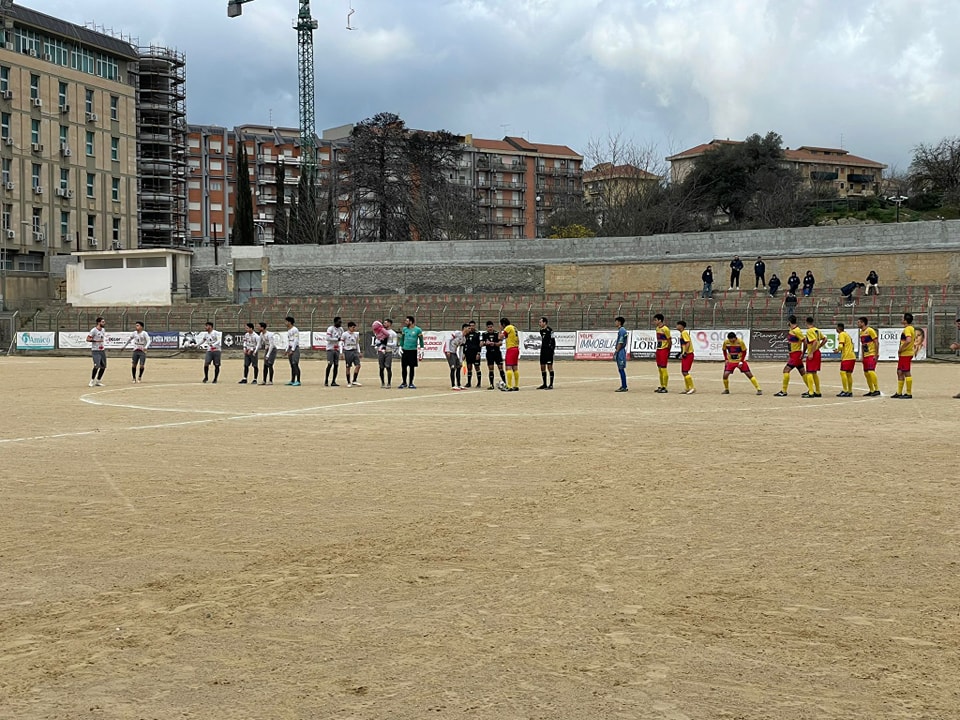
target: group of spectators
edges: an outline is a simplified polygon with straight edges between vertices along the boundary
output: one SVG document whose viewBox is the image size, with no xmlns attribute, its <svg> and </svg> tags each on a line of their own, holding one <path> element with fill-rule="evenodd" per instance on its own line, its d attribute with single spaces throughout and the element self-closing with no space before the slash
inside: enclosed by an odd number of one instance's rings
<svg viewBox="0 0 960 720">
<path fill-rule="evenodd" d="M 785 304 L 796 305 L 798 293 L 806 297 L 811 296 L 817 282 L 811 270 L 807 270 L 803 279 L 794 270 L 786 281 Z M 865 289 L 865 294 L 879 294 L 879 278 L 876 270 L 870 270 L 864 283 L 853 281 L 841 287 L 841 294 L 850 305 L 855 301 L 855 294 L 858 289 Z M 766 278 L 766 266 L 762 258 L 758 256 L 754 264 L 755 282 L 755 290 L 762 289 L 767 291 L 771 297 L 776 297 L 783 283 L 774 272 L 768 282 Z M 730 283 L 729 290 L 740 290 L 740 275 L 745 263 L 737 255 L 730 263 Z M 714 278 L 712 266 L 708 264 L 701 277 L 703 284 L 701 298 L 712 298 Z"/>
</svg>

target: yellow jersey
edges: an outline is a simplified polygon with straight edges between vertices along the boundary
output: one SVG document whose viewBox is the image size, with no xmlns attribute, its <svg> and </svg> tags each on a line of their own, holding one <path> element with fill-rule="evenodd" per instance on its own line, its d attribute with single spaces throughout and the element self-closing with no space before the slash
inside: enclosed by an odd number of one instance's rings
<svg viewBox="0 0 960 720">
<path fill-rule="evenodd" d="M 787 341 L 789 345 L 789 349 L 791 353 L 796 352 L 801 352 L 803 349 L 804 336 L 803 331 L 798 327 L 790 328 L 787 333 Z"/>
<path fill-rule="evenodd" d="M 862 355 L 864 357 L 873 357 L 877 355 L 878 347 L 878 336 L 875 330 L 871 326 L 860 331 L 860 340 Z"/>
<path fill-rule="evenodd" d="M 681 356 L 687 356 L 693 354 L 692 341 L 688 330 L 682 330 L 680 335 Z"/>
<path fill-rule="evenodd" d="M 824 337 L 820 330 L 814 326 L 807 329 L 805 334 L 808 345 L 808 354 L 812 354 L 820 351 L 821 343 Z"/>
<path fill-rule="evenodd" d="M 841 357 L 840 356 L 841 361 L 847 361 L 856 359 L 851 336 L 845 331 L 839 333 L 837 340 L 838 349 L 839 349 Z"/>
<path fill-rule="evenodd" d="M 657 348 L 659 350 L 669 350 L 671 347 L 671 335 L 669 327 L 663 325 L 656 328 Z"/>
<path fill-rule="evenodd" d="M 725 360 L 730 363 L 739 363 L 745 359 L 747 352 L 747 348 L 741 337 L 734 340 L 727 339 L 723 341 L 722 349 Z"/>
<path fill-rule="evenodd" d="M 515 327 L 511 324 L 506 326 L 501 332 L 501 336 L 505 339 L 505 347 L 509 349 L 510 348 L 519 347 L 519 336 Z"/>
<path fill-rule="evenodd" d="M 912 325 L 908 325 L 903 328 L 900 338 L 899 357 L 913 357 L 915 348 L 916 333 L 915 329 Z"/>
</svg>

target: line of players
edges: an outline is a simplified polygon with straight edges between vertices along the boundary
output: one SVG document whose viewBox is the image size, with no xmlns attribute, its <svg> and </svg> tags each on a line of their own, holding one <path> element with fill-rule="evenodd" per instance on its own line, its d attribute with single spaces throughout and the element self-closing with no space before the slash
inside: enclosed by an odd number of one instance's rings
<svg viewBox="0 0 960 720">
<path fill-rule="evenodd" d="M 791 372 L 796 369 L 807 387 L 802 398 L 822 398 L 819 372 L 822 366 L 822 350 L 828 339 L 816 326 L 813 317 L 806 317 L 806 329 L 799 328 L 796 316 L 790 315 L 786 337 L 789 348 L 789 357 L 783 369 L 782 389 L 774 396 L 787 397 Z M 913 325 L 913 314 L 905 313 L 902 318 L 902 329 L 898 347 L 897 392 L 890 396 L 895 399 L 912 399 L 912 380 L 911 365 L 918 344 L 918 331 Z M 879 349 L 878 334 L 870 325 L 867 317 L 860 317 L 857 322 L 859 332 L 861 361 L 868 388 L 865 398 L 881 396 L 876 369 Z M 729 377 L 738 370 L 752 382 L 758 396 L 763 394 L 758 381 L 753 375 L 747 362 L 748 350 L 746 344 L 733 332 L 729 332 L 722 346 L 724 361 L 722 394 L 729 394 Z M 857 359 L 853 342 L 843 323 L 836 323 L 842 390 L 836 397 L 853 397 L 853 373 Z M 662 313 L 654 316 L 656 335 L 655 357 L 660 379 L 655 393 L 668 393 L 668 366 L 671 350 L 671 332 Z M 694 360 L 693 344 L 686 323 L 681 320 L 675 325 L 681 342 L 675 358 L 680 359 L 685 388 L 682 394 L 694 394 L 696 390 L 691 373 Z M 618 316 L 615 320 L 618 332 L 614 358 L 618 366 L 621 382 L 617 392 L 628 391 L 625 368 L 628 337 L 623 316 Z"/>
</svg>

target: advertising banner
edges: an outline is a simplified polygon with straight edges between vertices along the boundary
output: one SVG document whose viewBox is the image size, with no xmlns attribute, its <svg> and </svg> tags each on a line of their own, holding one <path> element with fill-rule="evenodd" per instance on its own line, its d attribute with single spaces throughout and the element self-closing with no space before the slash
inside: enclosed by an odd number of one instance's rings
<svg viewBox="0 0 960 720">
<path fill-rule="evenodd" d="M 74 349 L 91 350 L 90 344 L 86 339 L 88 334 L 86 331 L 78 332 L 68 332 L 62 331 L 58 333 L 58 347 L 61 349 Z M 107 332 L 104 345 L 106 349 L 122 349 L 132 334 L 131 332 Z"/>
<path fill-rule="evenodd" d="M 180 348 L 180 333 L 176 331 L 166 331 L 148 332 L 151 341 L 150 350 L 175 350 Z"/>
<path fill-rule="evenodd" d="M 424 348 L 423 359 L 446 359 L 443 350 L 443 344 L 446 338 L 450 336 L 454 331 L 453 330 L 439 331 L 428 330 L 423 332 Z"/>
<path fill-rule="evenodd" d="M 827 329 L 821 328 L 821 331 L 824 335 L 827 341 L 821 350 L 822 359 L 839 361 L 840 355 L 837 339 L 840 334 L 834 329 Z M 859 353 L 859 333 L 857 327 L 852 330 L 847 329 L 846 331 L 851 338 L 855 353 Z"/>
<path fill-rule="evenodd" d="M 648 330 L 635 330 L 630 333 L 631 339 L 629 356 L 633 359 L 654 359 L 657 345 L 656 334 L 655 330 L 652 329 Z M 678 334 L 671 330 L 672 335 L 671 340 L 671 356 L 680 350 Z"/>
<path fill-rule="evenodd" d="M 309 346 L 314 350 L 326 350 L 326 332 L 317 332 L 315 331 L 310 333 L 301 333 L 302 344 L 306 344 L 303 341 L 309 336 L 310 341 Z"/>
<path fill-rule="evenodd" d="M 897 361 L 902 328 L 878 328 L 879 346 L 878 361 Z M 923 360 L 927 359 L 926 344 L 926 327 L 915 326 L 916 334 L 914 360 Z"/>
<path fill-rule="evenodd" d="M 751 340 L 751 331 L 747 329 L 731 328 L 703 330 L 691 330 L 690 334 L 696 360 L 715 361 L 723 361 L 722 345 L 730 332 L 734 332 L 749 348 Z M 680 348 L 674 345 L 675 350 Z"/>
<path fill-rule="evenodd" d="M 554 332 L 554 338 L 556 342 L 555 358 L 573 358 L 575 354 L 576 340 L 577 333 L 573 331 Z M 539 357 L 541 338 L 539 332 L 521 332 L 521 358 L 535 359 Z"/>
<path fill-rule="evenodd" d="M 773 329 L 771 330 L 752 330 L 748 347 L 749 352 L 748 356 L 751 361 L 786 361 L 789 355 L 789 346 L 786 340 L 786 329 Z"/>
<path fill-rule="evenodd" d="M 18 350 L 54 350 L 56 332 L 17 332 L 16 337 L 16 346 Z"/>
<path fill-rule="evenodd" d="M 575 360 L 613 360 L 618 332 L 614 330 L 601 331 L 577 331 L 576 335 Z"/>
</svg>

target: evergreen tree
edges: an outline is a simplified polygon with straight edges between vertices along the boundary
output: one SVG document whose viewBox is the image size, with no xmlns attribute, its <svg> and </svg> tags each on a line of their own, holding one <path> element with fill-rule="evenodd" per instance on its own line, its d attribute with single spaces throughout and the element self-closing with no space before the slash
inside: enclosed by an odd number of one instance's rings
<svg viewBox="0 0 960 720">
<path fill-rule="evenodd" d="M 237 142 L 237 180 L 236 184 L 237 192 L 234 203 L 234 218 L 231 241 L 232 245 L 249 246 L 256 244 L 256 229 L 254 223 L 249 170 L 245 143 L 238 137 Z"/>
</svg>

